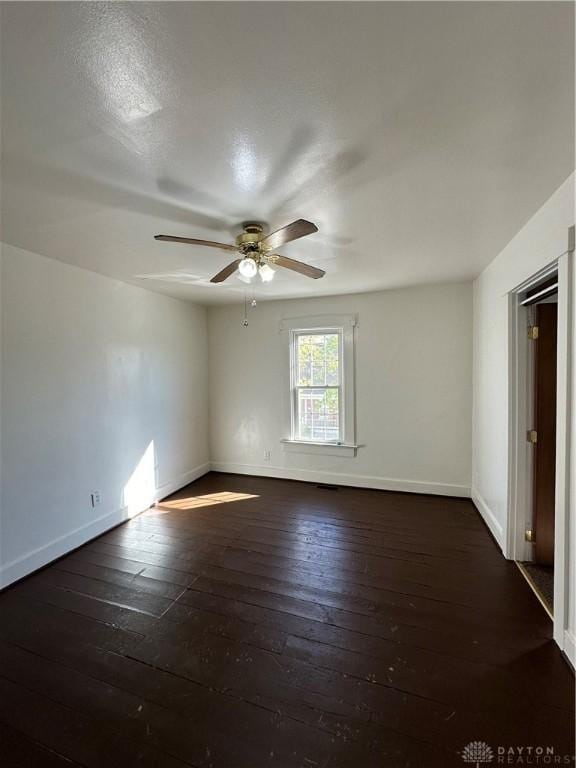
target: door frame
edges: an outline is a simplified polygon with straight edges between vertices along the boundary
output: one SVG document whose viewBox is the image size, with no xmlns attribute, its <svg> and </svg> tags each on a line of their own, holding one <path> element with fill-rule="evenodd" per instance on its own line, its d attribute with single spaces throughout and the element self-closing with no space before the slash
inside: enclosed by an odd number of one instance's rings
<svg viewBox="0 0 576 768">
<path fill-rule="evenodd" d="M 547 275 L 557 272 L 558 286 L 557 390 L 555 515 L 554 588 L 554 639 L 574 662 L 574 640 L 568 631 L 569 539 L 570 479 L 571 375 L 572 365 L 572 257 L 574 248 L 571 234 L 568 250 L 508 293 L 509 342 L 508 355 L 509 389 L 508 460 L 508 515 L 504 554 L 508 559 L 525 560 L 530 554 L 530 546 L 525 540 L 526 525 L 532 514 L 532 454 L 525 434 L 532 428 L 533 384 L 531 373 L 533 369 L 533 354 L 527 334 L 528 310 L 519 303 L 520 295 Z"/>
</svg>

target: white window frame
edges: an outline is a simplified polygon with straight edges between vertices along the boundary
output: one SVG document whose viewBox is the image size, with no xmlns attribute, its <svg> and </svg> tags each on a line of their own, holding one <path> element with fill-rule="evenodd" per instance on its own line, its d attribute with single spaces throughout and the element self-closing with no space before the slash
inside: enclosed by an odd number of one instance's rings
<svg viewBox="0 0 576 768">
<path fill-rule="evenodd" d="M 355 456 L 358 447 L 356 443 L 355 388 L 355 337 L 357 322 L 357 315 L 332 315 L 283 319 L 280 327 L 285 346 L 284 404 L 284 436 L 282 443 L 285 451 L 292 452 L 350 456 Z M 297 438 L 296 422 L 298 389 L 295 383 L 295 345 L 298 336 L 306 334 L 331 333 L 339 333 L 340 340 L 339 351 L 339 381 L 340 441 L 311 441 Z"/>
</svg>

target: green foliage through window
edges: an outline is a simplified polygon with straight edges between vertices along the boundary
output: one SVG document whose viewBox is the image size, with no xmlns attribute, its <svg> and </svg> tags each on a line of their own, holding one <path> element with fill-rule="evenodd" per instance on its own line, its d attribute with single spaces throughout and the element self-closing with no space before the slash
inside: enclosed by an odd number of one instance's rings
<svg viewBox="0 0 576 768">
<path fill-rule="evenodd" d="M 297 390 L 297 413 L 296 426 L 299 439 L 326 442 L 337 442 L 340 438 L 340 335 L 336 332 L 300 334 L 295 335 L 295 383 Z"/>
</svg>

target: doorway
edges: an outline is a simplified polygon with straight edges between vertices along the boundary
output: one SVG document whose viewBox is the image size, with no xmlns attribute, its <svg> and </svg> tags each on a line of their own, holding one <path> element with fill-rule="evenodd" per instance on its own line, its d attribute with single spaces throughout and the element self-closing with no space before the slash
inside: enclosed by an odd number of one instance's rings
<svg viewBox="0 0 576 768">
<path fill-rule="evenodd" d="M 528 376 L 532 384 L 529 388 L 531 400 L 528 404 L 528 415 L 532 427 L 526 432 L 529 445 L 532 480 L 531 509 L 525 534 L 528 544 L 527 559 L 522 562 L 522 572 L 552 618 L 554 610 L 554 559 L 555 525 L 556 449 L 557 390 L 558 283 L 556 274 L 529 290 L 521 305 L 528 307 L 529 326 L 528 339 L 533 351 L 528 356 Z"/>
<path fill-rule="evenodd" d="M 574 658 L 574 644 L 568 626 L 568 546 L 568 516 L 570 505 L 570 423 L 572 252 L 571 247 L 563 255 L 509 293 L 509 337 L 508 512 L 505 539 L 505 555 L 516 562 L 553 621 L 554 639 L 569 658 Z"/>
</svg>

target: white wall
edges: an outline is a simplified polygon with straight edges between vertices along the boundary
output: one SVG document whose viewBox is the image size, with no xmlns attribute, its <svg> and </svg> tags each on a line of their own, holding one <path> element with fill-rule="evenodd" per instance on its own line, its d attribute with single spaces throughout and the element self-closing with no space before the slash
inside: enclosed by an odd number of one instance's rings
<svg viewBox="0 0 576 768">
<path fill-rule="evenodd" d="M 508 293 L 566 251 L 568 242 L 567 230 L 574 222 L 574 175 L 572 175 L 541 208 L 474 282 L 474 370 L 472 490 L 474 501 L 504 550 L 507 532 L 508 464 Z M 574 628 L 574 609 L 570 625 Z M 572 425 L 572 435 L 576 435 L 576 427 Z"/>
<path fill-rule="evenodd" d="M 89 539 L 152 502 L 154 494 L 164 495 L 207 471 L 209 458 L 207 428 L 207 347 L 206 308 L 148 292 L 102 276 L 8 246 L 3 246 L 1 268 L 2 391 L 1 430 L 0 585 L 5 585 Z M 102 504 L 92 509 L 89 493 L 101 490 Z"/>
<path fill-rule="evenodd" d="M 242 327 L 242 308 L 235 306 L 209 308 L 209 348 L 211 411 L 210 428 L 212 467 L 226 471 L 271 475 L 362 486 L 461 495 L 469 494 L 471 466 L 472 289 L 470 284 L 451 284 L 327 298 L 262 302 L 250 314 L 250 327 Z M 283 377 L 283 359 L 288 352 L 278 329 L 282 318 L 338 313 L 357 313 L 357 442 L 364 445 L 355 458 L 286 453 L 279 441 L 284 438 L 283 401 L 288 395 Z M 271 461 L 264 461 L 264 451 L 271 451 Z"/>
<path fill-rule="evenodd" d="M 567 229 L 574 221 L 574 181 L 572 176 L 555 193 L 474 282 L 474 389 L 473 412 L 473 460 L 472 487 L 477 503 L 502 546 L 506 536 L 508 478 L 507 473 L 508 443 L 508 293 L 567 250 Z"/>
</svg>

